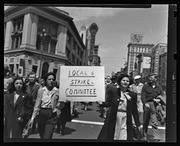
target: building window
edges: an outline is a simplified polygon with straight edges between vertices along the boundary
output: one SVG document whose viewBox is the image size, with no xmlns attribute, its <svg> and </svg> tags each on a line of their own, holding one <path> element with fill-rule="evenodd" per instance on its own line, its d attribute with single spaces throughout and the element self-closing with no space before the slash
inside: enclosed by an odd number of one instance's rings
<svg viewBox="0 0 180 146">
<path fill-rule="evenodd" d="M 53 40 L 51 40 L 50 49 L 50 53 L 55 54 L 55 50 L 57 41 Z"/>
<path fill-rule="evenodd" d="M 58 69 L 55 69 L 54 67 L 53 72 L 55 75 L 56 76 Z"/>
<path fill-rule="evenodd" d="M 71 35 L 69 31 L 67 31 L 67 36 L 66 40 L 69 45 L 71 45 Z"/>
<path fill-rule="evenodd" d="M 72 54 L 72 62 L 75 63 L 75 56 L 76 55 Z"/>
<path fill-rule="evenodd" d="M 70 50 L 68 49 L 67 48 L 66 46 L 66 55 L 69 61 L 70 57 Z"/>
<path fill-rule="evenodd" d="M 41 44 L 42 39 L 40 35 L 42 34 L 42 31 L 44 28 L 47 35 L 44 39 L 45 39 L 43 45 L 43 51 L 50 53 L 56 54 L 55 53 L 55 48 L 57 40 L 57 32 L 58 24 L 54 22 L 48 20 L 41 17 L 40 16 L 38 23 L 38 30 L 37 45 L 36 43 L 37 50 L 40 50 Z"/>
<path fill-rule="evenodd" d="M 22 40 L 22 33 L 16 33 L 11 36 L 12 38 L 12 49 L 18 49 L 20 47 Z"/>
<path fill-rule="evenodd" d="M 32 71 L 36 73 L 37 71 L 38 66 L 33 65 L 32 67 Z"/>
<path fill-rule="evenodd" d="M 17 18 L 13 20 L 13 31 L 11 35 L 12 41 L 12 49 L 16 49 L 20 47 L 22 41 L 22 37 L 23 23 L 23 18 L 24 20 L 23 16 L 18 18 Z"/>
<path fill-rule="evenodd" d="M 94 55 L 98 55 L 98 48 L 94 48 Z"/>
<path fill-rule="evenodd" d="M 77 50 L 77 55 L 80 56 L 80 49 L 78 45 Z"/>
<path fill-rule="evenodd" d="M 49 45 L 49 41 L 47 40 L 48 41 L 44 41 L 43 46 L 43 50 L 44 52 L 48 52 Z"/>
<path fill-rule="evenodd" d="M 76 43 L 74 39 L 73 40 L 73 49 L 76 50 Z"/>
<path fill-rule="evenodd" d="M 22 17 L 19 17 L 13 20 L 13 32 L 20 31 L 24 30 L 23 29 L 23 24 L 24 16 L 20 16 Z"/>
<path fill-rule="evenodd" d="M 41 49 L 41 42 L 40 35 L 37 35 L 37 36 L 36 49 L 39 50 Z"/>
</svg>

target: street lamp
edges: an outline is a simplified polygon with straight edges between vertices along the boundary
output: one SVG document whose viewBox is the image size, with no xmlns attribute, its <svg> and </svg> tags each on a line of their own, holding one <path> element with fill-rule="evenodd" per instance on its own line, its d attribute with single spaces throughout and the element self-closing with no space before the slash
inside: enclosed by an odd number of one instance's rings
<svg viewBox="0 0 180 146">
<path fill-rule="evenodd" d="M 40 60 L 40 64 L 39 73 L 39 77 L 41 77 L 41 71 L 42 73 L 41 69 L 42 71 L 41 67 L 42 69 L 42 63 L 43 49 L 44 41 L 47 35 L 46 31 L 47 30 L 43 29 L 41 34 L 39 35 L 43 38 L 41 40 L 41 45 L 40 52 L 41 50 Z"/>
</svg>

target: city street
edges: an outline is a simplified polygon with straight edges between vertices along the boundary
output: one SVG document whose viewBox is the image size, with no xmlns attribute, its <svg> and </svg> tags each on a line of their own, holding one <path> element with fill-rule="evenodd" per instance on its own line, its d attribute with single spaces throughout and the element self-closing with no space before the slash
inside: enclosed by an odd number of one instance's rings
<svg viewBox="0 0 180 146">
<path fill-rule="evenodd" d="M 100 115 L 97 103 L 93 103 L 92 106 L 88 106 L 88 110 L 86 111 L 82 110 L 83 105 L 79 104 L 78 109 L 78 116 L 77 118 L 73 118 L 71 122 L 67 122 L 65 130 L 65 135 L 57 134 L 55 131 L 53 135 L 53 140 L 59 140 L 66 141 L 70 140 L 75 141 L 91 140 L 95 141 L 96 140 L 101 129 L 103 124 L 104 119 L 100 117 Z M 165 142 L 165 127 L 159 127 L 159 132 L 161 139 L 160 143 L 161 142 Z M 35 134 L 32 134 L 27 138 L 32 139 L 40 139 L 38 132 L 33 133 Z M 151 126 L 149 126 L 148 139 L 151 142 L 152 137 Z"/>
<path fill-rule="evenodd" d="M 4 120 L 4 140 L 8 140 L 11 142 L 21 141 L 26 142 L 44 142 L 48 141 L 57 142 L 92 142 L 99 142 L 97 139 L 104 124 L 105 118 L 101 116 L 98 101 L 110 100 L 112 107 L 119 112 L 111 112 L 106 119 L 109 123 L 103 127 L 108 131 L 103 132 L 103 137 L 116 139 L 116 135 L 122 137 L 133 140 L 132 135 L 138 139 L 138 132 L 144 130 L 142 125 L 138 127 L 139 131 L 132 127 L 131 118 L 135 119 L 133 123 L 138 123 L 137 118 L 130 115 L 137 110 L 134 110 L 135 96 L 134 91 L 137 95 L 137 104 L 139 115 L 147 130 L 147 141 L 141 139 L 141 142 L 173 142 L 177 141 L 177 127 L 176 118 L 177 114 L 176 87 L 177 72 L 176 68 L 177 52 L 177 4 L 117 4 L 115 7 L 108 3 L 104 8 L 104 4 L 92 4 L 84 5 L 72 4 L 68 5 L 26 4 L 11 4 L 5 3 L 4 8 L 4 100 Z M 87 111 L 83 109 L 83 102 L 79 102 L 77 109 L 77 115 L 71 118 L 66 108 L 61 115 L 62 120 L 58 118 L 61 106 L 58 102 L 59 100 L 64 101 L 87 101 L 93 103 L 88 105 Z M 38 106 L 40 109 L 38 118 L 40 132 L 42 137 L 50 138 L 50 140 L 40 138 L 38 128 L 31 130 L 32 122 L 36 115 L 36 110 L 32 113 L 33 107 Z M 57 119 L 62 123 L 63 130 L 62 134 L 50 124 L 56 124 Z M 158 124 L 159 137 L 155 135 L 157 126 Z M 141 117 L 145 105 L 147 112 Z M 66 116 L 70 122 L 66 122 L 65 129 L 63 120 L 66 121 Z M 134 138 L 133 142 L 140 142 Z M 141 107 L 140 99 L 144 105 Z M 159 124 L 156 122 L 157 117 Z M 114 118 L 117 117 L 118 121 Z"/>
</svg>

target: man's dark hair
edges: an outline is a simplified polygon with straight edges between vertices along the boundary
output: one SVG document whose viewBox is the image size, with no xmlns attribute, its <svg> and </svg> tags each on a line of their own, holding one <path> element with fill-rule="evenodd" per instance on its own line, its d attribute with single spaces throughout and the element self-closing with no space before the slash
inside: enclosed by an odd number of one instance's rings
<svg viewBox="0 0 180 146">
<path fill-rule="evenodd" d="M 28 77 L 33 74 L 37 74 L 36 73 L 32 71 L 32 73 L 31 71 L 28 75 Z"/>
</svg>

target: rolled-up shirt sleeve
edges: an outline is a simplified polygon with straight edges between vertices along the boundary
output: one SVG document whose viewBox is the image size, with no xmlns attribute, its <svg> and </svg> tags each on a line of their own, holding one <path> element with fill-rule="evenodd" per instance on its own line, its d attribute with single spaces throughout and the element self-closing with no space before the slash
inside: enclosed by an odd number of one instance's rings
<svg viewBox="0 0 180 146">
<path fill-rule="evenodd" d="M 31 118 L 34 119 L 38 113 L 40 109 L 40 106 L 43 92 L 42 88 L 39 88 L 37 95 L 37 96 L 34 108 L 33 113 Z"/>
</svg>

